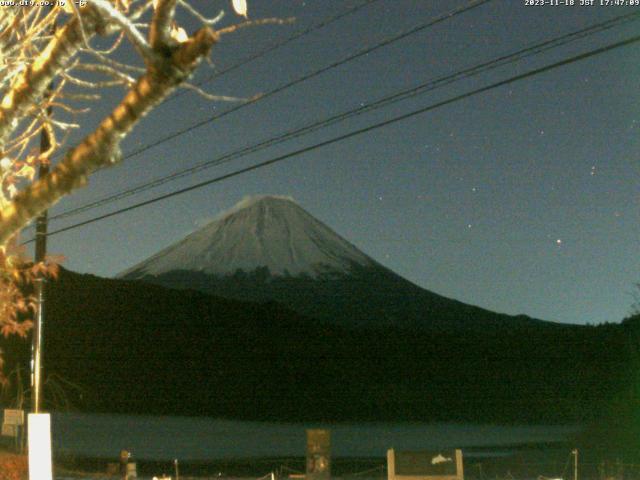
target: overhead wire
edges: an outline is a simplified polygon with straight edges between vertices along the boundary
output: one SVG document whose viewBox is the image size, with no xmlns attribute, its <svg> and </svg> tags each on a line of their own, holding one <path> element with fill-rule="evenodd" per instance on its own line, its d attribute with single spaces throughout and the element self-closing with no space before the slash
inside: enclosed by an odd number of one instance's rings
<svg viewBox="0 0 640 480">
<path fill-rule="evenodd" d="M 354 6 L 340 13 L 325 19 L 282 40 L 252 55 L 219 71 L 213 73 L 207 78 L 194 84 L 197 86 L 201 86 L 219 78 L 228 73 L 236 70 L 298 39 L 323 28 L 345 17 L 355 13 L 363 8 L 381 0 L 366 0 L 361 3 Z M 181 90 L 166 100 L 163 105 L 181 96 L 188 91 Z"/>
<path fill-rule="evenodd" d="M 145 191 L 209 168 L 226 163 L 249 154 L 309 133 L 347 119 L 436 89 L 460 80 L 468 78 L 549 50 L 640 18 L 640 11 L 623 15 L 521 49 L 485 62 L 480 63 L 457 72 L 429 80 L 417 86 L 389 95 L 370 103 L 288 131 L 277 136 L 225 154 L 221 156 L 175 172 L 75 208 L 60 213 L 50 217 L 50 221 L 66 218 L 91 210 Z"/>
<path fill-rule="evenodd" d="M 439 15 L 427 22 L 411 28 L 358 51 L 343 58 L 283 84 L 256 97 L 247 102 L 239 104 L 180 130 L 174 132 L 124 155 L 123 160 L 136 156 L 152 148 L 183 135 L 246 107 L 255 104 L 290 88 L 370 53 L 408 37 L 463 13 L 467 12 L 493 0 L 471 0 L 470 2 Z"/>
<path fill-rule="evenodd" d="M 219 71 L 213 72 L 208 78 L 192 84 L 198 87 L 217 79 L 250 63 L 300 38 L 310 34 L 327 26 L 345 17 L 355 13 L 363 8 L 381 0 L 366 0 L 361 3 L 354 6 L 336 15 L 329 17 L 278 42 L 254 54 L 250 55 L 242 60 L 227 67 Z M 189 90 L 178 90 L 157 107 L 162 108 L 163 106 L 189 92 Z M 137 154 L 134 151 L 123 158 L 128 158 Z"/>
<path fill-rule="evenodd" d="M 449 98 L 445 100 L 408 112 L 332 138 L 264 161 L 175 191 L 86 220 L 48 233 L 51 236 L 93 223 L 185 193 L 278 163 L 290 158 L 334 144 L 365 133 L 370 132 L 433 110 L 524 79 L 539 75 L 559 67 L 567 65 L 636 43 L 640 42 L 640 35 L 639 35 L 552 63 L 511 77 Z M 24 244 L 35 241 L 32 239 L 24 242 Z"/>
</svg>

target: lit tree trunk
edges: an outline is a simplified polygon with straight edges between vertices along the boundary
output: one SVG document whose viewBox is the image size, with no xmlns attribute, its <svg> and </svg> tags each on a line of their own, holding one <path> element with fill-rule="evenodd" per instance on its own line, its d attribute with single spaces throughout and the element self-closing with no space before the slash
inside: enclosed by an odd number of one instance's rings
<svg viewBox="0 0 640 480">
<path fill-rule="evenodd" d="M 177 0 L 161 0 L 157 2 L 149 30 L 149 39 L 145 39 L 129 20 L 105 0 L 90 0 L 89 4 L 60 29 L 42 52 L 13 84 L 0 105 L 0 150 L 4 150 L 6 141 L 19 124 L 19 120 L 43 98 L 47 85 L 70 64 L 74 56 L 91 35 L 120 30 L 125 33 L 144 59 L 146 71 L 134 84 L 117 107 L 100 124 L 95 131 L 85 137 L 83 141 L 69 151 L 50 173 L 21 191 L 7 204 L 0 209 L 0 246 L 4 244 L 34 218 L 73 190 L 86 184 L 88 175 L 100 168 L 117 163 L 121 159 L 120 143 L 140 120 L 178 86 L 188 78 L 201 60 L 208 55 L 219 35 L 206 26 L 189 38 L 177 38 L 173 19 Z"/>
</svg>

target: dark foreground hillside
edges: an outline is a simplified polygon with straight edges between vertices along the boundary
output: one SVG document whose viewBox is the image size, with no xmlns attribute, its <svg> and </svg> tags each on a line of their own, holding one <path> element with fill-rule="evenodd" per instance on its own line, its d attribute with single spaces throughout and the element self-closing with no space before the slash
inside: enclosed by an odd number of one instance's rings
<svg viewBox="0 0 640 480">
<path fill-rule="evenodd" d="M 622 336 L 626 339 L 625 358 L 625 364 L 621 370 L 626 372 L 619 388 L 612 392 L 599 416 L 594 422 L 590 422 L 578 440 L 578 444 L 589 453 L 584 461 L 599 461 L 604 458 L 615 459 L 621 459 L 636 466 L 640 463 L 640 450 L 637 445 L 640 437 L 640 312 L 635 315 L 623 321 L 618 327 Z"/>
<path fill-rule="evenodd" d="M 536 327 L 542 322 L 523 315 L 513 316 L 493 312 L 448 298 L 417 286 L 391 271 L 378 265 L 367 267 L 353 265 L 348 274 L 330 274 L 313 277 L 304 275 L 292 276 L 274 276 L 264 267 L 249 273 L 238 271 L 231 275 L 220 276 L 191 271 L 176 270 L 155 276 L 144 275 L 137 278 L 146 282 L 171 288 L 197 291 L 226 298 L 262 302 L 274 301 L 308 317 L 340 325 L 367 327 L 400 326 L 416 329 L 422 328 L 427 324 L 432 328 L 466 331 L 489 328 L 519 328 Z"/>
<path fill-rule="evenodd" d="M 597 417 L 629 380 L 630 337 L 620 325 L 593 327 L 561 326 L 544 322 L 450 332 L 444 329 L 404 330 L 392 328 L 349 329 L 302 317 L 274 303 L 260 304 L 226 300 L 191 291 L 179 291 L 151 285 L 76 274 L 62 270 L 60 279 L 50 285 L 45 340 L 45 370 L 48 375 L 57 375 L 82 387 L 82 396 L 68 392 L 76 408 L 92 411 L 201 415 L 241 419 L 298 420 L 397 420 L 511 422 L 581 422 Z"/>
</svg>

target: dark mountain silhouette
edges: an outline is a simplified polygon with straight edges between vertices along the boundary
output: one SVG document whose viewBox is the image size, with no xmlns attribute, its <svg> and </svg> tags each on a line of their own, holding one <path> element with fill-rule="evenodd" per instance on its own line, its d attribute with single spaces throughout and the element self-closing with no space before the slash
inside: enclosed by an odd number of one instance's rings
<svg viewBox="0 0 640 480">
<path fill-rule="evenodd" d="M 247 198 L 206 226 L 121 274 L 120 279 L 134 279 L 178 289 L 191 289 L 228 298 L 261 302 L 276 301 L 305 316 L 348 326 L 361 325 L 401 326 L 407 328 L 433 328 L 449 330 L 456 328 L 491 328 L 502 325 L 532 325 L 539 321 L 527 317 L 502 315 L 447 298 L 419 287 L 396 274 L 369 257 L 312 216 L 287 197 L 264 196 Z"/>
<path fill-rule="evenodd" d="M 273 302 L 261 304 L 219 298 L 191 290 L 174 290 L 138 282 L 105 279 L 62 270 L 59 280 L 51 282 L 48 289 L 48 318 L 45 327 L 45 370 L 48 378 L 62 378 L 83 387 L 82 398 L 71 393 L 74 405 L 89 411 L 200 415 L 242 419 L 351 421 L 372 420 L 519 422 L 583 422 L 597 415 L 627 379 L 627 337 L 618 325 L 594 327 L 568 326 L 537 322 L 496 325 L 492 329 L 413 330 L 391 326 L 348 327 L 305 317 Z"/>
<path fill-rule="evenodd" d="M 372 260 L 286 198 L 268 197 L 247 200 L 200 231 L 126 272 L 123 279 L 106 279 L 62 270 L 59 279 L 48 283 L 45 334 L 45 396 L 50 408 L 56 408 L 53 381 L 81 386 L 82 394 L 67 390 L 73 405 L 86 411 L 210 416 L 237 419 L 296 421 L 439 421 L 591 424 L 594 435 L 581 439 L 587 446 L 617 424 L 617 439 L 631 438 L 627 426 L 637 403 L 637 389 L 628 386 L 637 381 L 638 319 L 618 325 L 576 326 L 498 314 L 446 298 L 414 285 Z M 6 358 L 27 360 L 27 343 L 4 340 Z"/>
</svg>

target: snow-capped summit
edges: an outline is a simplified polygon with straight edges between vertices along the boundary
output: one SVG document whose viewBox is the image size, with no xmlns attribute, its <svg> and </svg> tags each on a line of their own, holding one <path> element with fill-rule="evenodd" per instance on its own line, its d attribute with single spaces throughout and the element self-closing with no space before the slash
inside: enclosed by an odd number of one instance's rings
<svg viewBox="0 0 640 480">
<path fill-rule="evenodd" d="M 128 278 L 138 278 L 146 276 L 158 276 L 174 271 L 189 271 L 218 276 L 231 275 L 239 271 L 249 273 L 266 267 L 273 276 L 294 276 L 303 275 L 314 277 L 327 273 L 349 273 L 353 266 L 373 266 L 377 263 L 308 213 L 289 196 L 248 196 L 204 227 L 119 275 Z"/>
<path fill-rule="evenodd" d="M 515 318 L 497 314 L 444 297 L 414 284 L 373 260 L 308 213 L 289 197 L 277 196 L 255 196 L 246 198 L 204 227 L 121 274 L 124 280 L 136 280 L 181 290 L 189 290 L 242 301 L 275 302 L 309 318 L 350 326 L 393 325 L 404 327 L 450 329 L 478 324 L 482 328 L 505 323 L 512 324 Z M 531 319 L 523 318 L 518 321 L 526 323 Z"/>
</svg>

